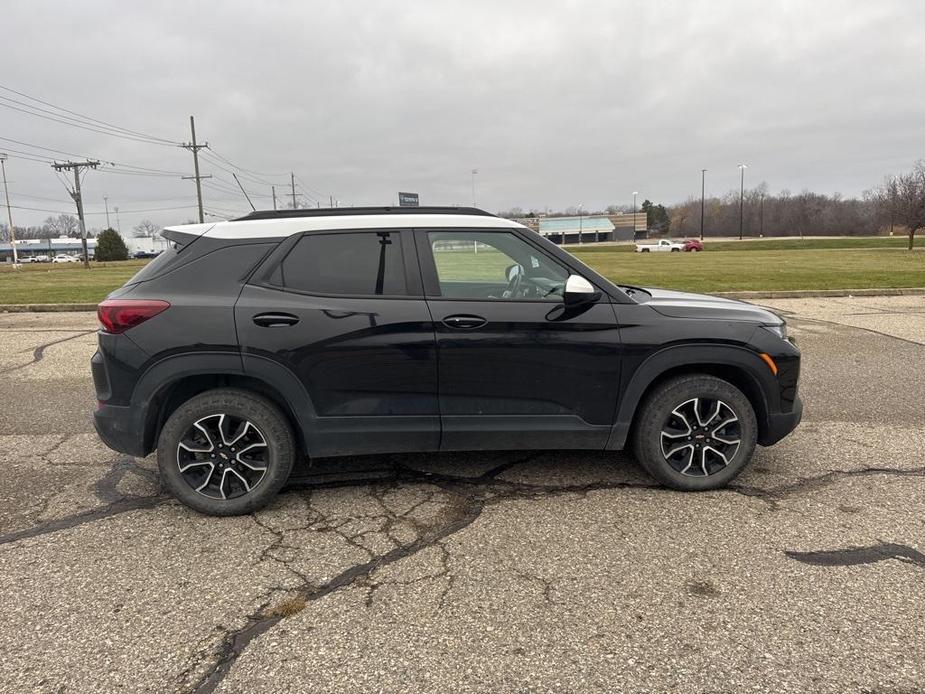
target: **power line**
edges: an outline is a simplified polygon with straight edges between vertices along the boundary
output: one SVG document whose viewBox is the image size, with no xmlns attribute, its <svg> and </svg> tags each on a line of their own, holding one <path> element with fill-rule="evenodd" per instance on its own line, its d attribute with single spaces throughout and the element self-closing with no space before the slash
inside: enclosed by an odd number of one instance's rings
<svg viewBox="0 0 925 694">
<path fill-rule="evenodd" d="M 119 137 L 123 139 L 150 144 L 157 144 L 167 146 L 174 146 L 176 145 L 121 134 L 117 132 L 105 130 L 73 122 L 23 109 L 6 103 L 0 103 L 0 107 L 2 107 L 55 122 L 110 136 Z"/>
<path fill-rule="evenodd" d="M 269 178 L 285 178 L 285 173 L 266 173 L 254 171 L 238 165 L 234 163 L 214 150 L 215 149 L 210 149 L 211 154 L 227 164 L 238 170 L 239 173 L 242 172 L 248 173 L 254 176 L 261 176 Z M 273 185 L 270 183 L 264 183 L 267 185 Z"/>
<path fill-rule="evenodd" d="M 91 122 L 129 134 L 152 140 L 160 141 L 166 144 L 176 145 L 180 144 L 179 142 L 129 129 L 64 108 L 25 93 L 0 84 L 0 89 L 16 94 L 30 100 L 53 108 Z M 3 97 L 16 103 L 24 103 L 21 102 Z M 26 104 L 22 104 L 33 108 L 37 109 L 39 108 Z"/>
<path fill-rule="evenodd" d="M 90 157 L 85 154 L 80 154 L 34 144 L 10 138 L 0 136 L 0 140 L 17 144 L 31 148 L 68 156 L 100 159 L 104 165 L 110 165 L 116 167 L 123 167 L 135 170 L 177 176 L 182 176 L 184 172 L 154 168 L 114 161 L 105 157 Z M 31 155 L 40 156 L 33 152 L 23 152 L 19 150 L 9 149 L 7 150 Z"/>
</svg>

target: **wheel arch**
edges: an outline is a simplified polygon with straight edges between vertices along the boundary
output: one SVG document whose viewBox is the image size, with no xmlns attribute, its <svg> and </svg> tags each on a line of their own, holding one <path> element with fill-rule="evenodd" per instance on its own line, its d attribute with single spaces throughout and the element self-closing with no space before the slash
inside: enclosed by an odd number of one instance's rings
<svg viewBox="0 0 925 694">
<path fill-rule="evenodd" d="M 265 374 L 245 373 L 240 354 L 198 354 L 174 355 L 159 362 L 146 371 L 136 386 L 132 400 L 143 408 L 143 440 L 145 454 L 154 450 L 162 427 L 172 412 L 184 402 L 203 392 L 218 388 L 237 388 L 261 395 L 278 407 L 291 426 L 299 451 L 305 454 L 309 452 L 305 413 L 313 410 L 300 409 L 298 399 L 294 402 L 290 392 L 292 382 L 299 383 L 290 372 L 288 382 L 281 383 L 275 378 L 267 378 Z M 301 388 L 306 402 L 308 397 Z"/>
<path fill-rule="evenodd" d="M 632 374 L 622 391 L 622 396 L 617 408 L 617 416 L 607 446 L 608 450 L 618 450 L 623 448 L 633 427 L 641 405 L 650 394 L 665 381 L 678 376 L 701 373 L 726 380 L 741 390 L 754 408 L 759 431 L 758 438 L 760 443 L 769 429 L 769 414 L 775 406 L 773 399 L 779 396 L 771 373 L 757 353 L 745 347 L 732 345 L 698 344 L 672 346 L 659 351 L 647 358 Z"/>
</svg>

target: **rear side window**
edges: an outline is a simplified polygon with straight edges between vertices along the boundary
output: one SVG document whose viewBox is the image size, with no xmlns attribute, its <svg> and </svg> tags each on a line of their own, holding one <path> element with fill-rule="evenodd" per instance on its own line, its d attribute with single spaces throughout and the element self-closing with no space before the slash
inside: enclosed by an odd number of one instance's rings
<svg viewBox="0 0 925 694">
<path fill-rule="evenodd" d="M 173 244 L 168 248 L 160 253 L 137 272 L 126 284 L 132 284 L 148 280 L 160 274 L 173 264 L 178 258 L 179 254 L 182 249 Z"/>
<path fill-rule="evenodd" d="M 311 234 L 303 236 L 290 251 L 270 277 L 270 283 L 286 289 L 316 294 L 343 295 L 405 295 L 407 291 L 400 232 L 372 232 L 341 232 L 326 234 Z"/>
</svg>

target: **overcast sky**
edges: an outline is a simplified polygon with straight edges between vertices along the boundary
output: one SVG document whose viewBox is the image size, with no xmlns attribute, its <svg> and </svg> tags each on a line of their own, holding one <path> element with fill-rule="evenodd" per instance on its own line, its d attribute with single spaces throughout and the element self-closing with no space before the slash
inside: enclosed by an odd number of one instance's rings
<svg viewBox="0 0 925 694">
<path fill-rule="evenodd" d="M 259 207 L 271 207 L 269 186 L 254 179 L 278 183 L 281 197 L 294 170 L 300 194 L 350 205 L 395 204 L 398 190 L 420 192 L 422 204 L 472 204 L 471 170 L 476 168 L 476 203 L 487 209 L 632 204 L 632 192 L 666 204 L 700 194 L 700 168 L 707 168 L 707 194 L 738 188 L 738 162 L 748 163 L 746 186 L 765 181 L 772 191 L 805 189 L 856 196 L 925 154 L 925 2 L 911 1 L 558 2 L 495 0 L 372 2 L 130 2 L 6 0 L 2 15 L 0 84 L 67 109 L 167 141 L 189 141 L 188 116 L 196 115 L 197 135 L 225 159 L 249 171 L 242 180 Z M 180 147 L 127 140 L 0 108 L 0 137 L 130 165 L 191 174 L 192 155 Z M 165 225 L 194 217 L 195 185 L 172 174 L 156 176 L 123 175 L 111 171 L 88 172 L 83 183 L 87 213 L 119 206 L 123 234 L 144 217 Z M 11 153 L 6 167 L 14 206 L 72 211 L 66 189 L 46 163 L 24 160 L 10 150 L 28 151 L 41 158 L 57 155 L 0 139 L 0 150 Z M 242 197 L 230 192 L 231 174 L 211 160 L 201 169 L 218 176 L 205 187 L 206 209 L 218 214 L 246 211 Z M 49 212 L 13 209 L 16 225 L 39 224 Z M 16 99 L 53 112 L 52 108 L 0 89 L 1 105 Z M 89 227 L 104 227 L 104 216 L 91 214 Z M 186 209 L 131 212 L 184 205 Z"/>
</svg>

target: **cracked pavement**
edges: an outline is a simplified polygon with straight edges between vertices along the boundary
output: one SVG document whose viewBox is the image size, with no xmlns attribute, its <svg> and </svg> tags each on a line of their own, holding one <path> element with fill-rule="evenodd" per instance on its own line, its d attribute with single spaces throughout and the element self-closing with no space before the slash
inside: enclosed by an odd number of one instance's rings
<svg viewBox="0 0 925 694">
<path fill-rule="evenodd" d="M 202 517 L 161 495 L 153 457 L 136 460 L 110 451 L 95 438 L 89 416 L 94 404 L 88 361 L 96 346 L 91 314 L 0 314 L 0 596 L 0 691 L 389 692 L 433 691 L 912 692 L 925 689 L 925 381 L 916 370 L 925 349 L 925 296 L 763 301 L 786 315 L 804 355 L 805 422 L 789 439 L 757 452 L 753 465 L 727 490 L 689 495 L 660 489 L 626 455 L 582 452 L 536 452 L 382 456 L 316 461 L 265 511 L 242 518 Z"/>
</svg>

